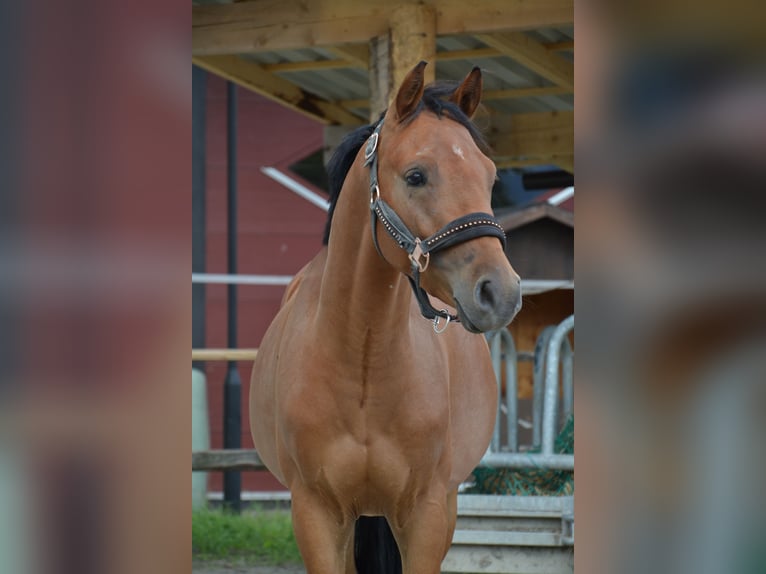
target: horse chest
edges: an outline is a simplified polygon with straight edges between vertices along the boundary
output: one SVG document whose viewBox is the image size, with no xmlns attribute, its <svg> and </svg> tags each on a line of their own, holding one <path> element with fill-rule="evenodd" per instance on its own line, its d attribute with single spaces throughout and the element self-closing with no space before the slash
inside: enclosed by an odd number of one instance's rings
<svg viewBox="0 0 766 574">
<path fill-rule="evenodd" d="M 390 376 L 361 380 L 357 377 L 335 373 L 331 376 L 316 375 L 293 386 L 285 401 L 286 444 L 301 468 L 311 468 L 313 473 L 328 467 L 345 469 L 339 481 L 345 489 L 355 482 L 366 483 L 371 476 L 385 477 L 393 467 L 397 469 L 438 465 L 449 442 L 450 424 L 449 388 L 446 381 L 430 383 L 401 377 L 394 369 Z"/>
</svg>

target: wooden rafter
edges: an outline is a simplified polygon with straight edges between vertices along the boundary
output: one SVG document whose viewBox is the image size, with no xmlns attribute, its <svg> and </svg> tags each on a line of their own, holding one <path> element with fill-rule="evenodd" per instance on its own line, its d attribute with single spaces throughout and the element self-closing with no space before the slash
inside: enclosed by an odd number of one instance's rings
<svg viewBox="0 0 766 574">
<path fill-rule="evenodd" d="M 356 45 L 329 46 L 328 50 L 332 52 L 338 57 L 351 62 L 356 66 L 365 69 L 369 69 L 369 48 L 367 44 L 360 44 Z"/>
<path fill-rule="evenodd" d="M 570 51 L 574 51 L 574 39 L 569 41 L 564 41 L 544 44 L 544 46 L 549 52 Z"/>
<path fill-rule="evenodd" d="M 440 51 L 436 53 L 436 57 L 437 61 L 468 60 L 474 60 L 484 58 L 496 57 L 502 55 L 499 51 L 493 48 L 477 48 L 475 49 L 448 51 Z"/>
<path fill-rule="evenodd" d="M 194 56 L 233 54 L 334 45 L 340 40 L 353 44 L 367 43 L 370 39 L 388 32 L 390 18 L 405 4 L 422 4 L 415 0 L 394 3 L 389 0 L 314 0 L 310 2 L 299 0 L 261 0 L 257 2 L 246 2 L 218 5 L 192 6 L 192 52 Z M 480 9 L 463 0 L 445 0 L 432 3 L 436 14 L 436 34 L 477 33 L 504 30 L 521 30 L 568 25 L 573 22 L 573 0 L 485 0 Z"/>
<path fill-rule="evenodd" d="M 346 68 L 356 67 L 368 69 L 369 52 L 368 48 L 362 45 L 346 47 L 330 47 L 326 49 L 341 56 L 337 59 L 296 61 L 271 64 L 264 64 L 263 68 L 271 72 L 291 72 Z M 483 58 L 489 58 L 503 56 L 502 52 L 494 48 L 478 48 L 469 50 L 447 51 L 441 51 L 434 54 L 437 62 L 464 60 L 474 61 Z M 544 44 L 547 51 L 564 51 L 572 48 L 566 48 L 573 42 L 563 42 L 555 44 Z"/>
<path fill-rule="evenodd" d="M 543 77 L 562 87 L 572 90 L 574 89 L 574 64 L 547 50 L 545 46 L 522 32 L 508 32 L 494 34 L 481 34 L 476 37 L 486 44 L 498 50 Z"/>
<path fill-rule="evenodd" d="M 267 71 L 272 73 L 283 72 L 313 71 L 322 70 L 357 67 L 357 63 L 343 59 L 331 59 L 329 60 L 297 61 L 295 62 L 283 62 L 271 64 L 263 64 L 262 68 Z"/>
<path fill-rule="evenodd" d="M 193 63 L 206 70 L 227 79 L 321 122 L 327 124 L 360 125 L 364 120 L 350 112 L 342 106 L 325 100 L 303 90 L 294 84 L 267 71 L 257 63 L 232 55 L 192 57 Z"/>
</svg>

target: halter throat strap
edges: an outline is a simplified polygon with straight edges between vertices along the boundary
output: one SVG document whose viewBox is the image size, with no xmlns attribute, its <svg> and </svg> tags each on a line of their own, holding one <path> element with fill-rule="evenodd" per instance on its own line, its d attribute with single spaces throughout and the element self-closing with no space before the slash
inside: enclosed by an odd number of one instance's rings
<svg viewBox="0 0 766 574">
<path fill-rule="evenodd" d="M 448 313 L 446 309 L 438 310 L 433 307 L 427 293 L 420 285 L 420 274 L 425 271 L 429 264 L 431 255 L 452 246 L 483 236 L 492 236 L 498 238 L 505 249 L 506 240 L 503 228 L 491 214 L 483 213 L 472 213 L 459 217 L 424 239 L 415 236 L 390 205 L 381 199 L 378 180 L 378 164 L 377 151 L 380 133 L 383 123 L 382 119 L 377 125 L 368 140 L 365 149 L 365 166 L 370 166 L 370 206 L 371 226 L 373 242 L 379 255 L 385 260 L 379 245 L 377 234 L 378 221 L 390 236 L 395 240 L 398 246 L 407 252 L 411 265 L 409 280 L 423 317 L 434 322 L 434 329 L 439 333 L 438 324 L 439 319 L 446 319 L 443 329 L 451 322 L 459 322 L 458 316 Z"/>
</svg>

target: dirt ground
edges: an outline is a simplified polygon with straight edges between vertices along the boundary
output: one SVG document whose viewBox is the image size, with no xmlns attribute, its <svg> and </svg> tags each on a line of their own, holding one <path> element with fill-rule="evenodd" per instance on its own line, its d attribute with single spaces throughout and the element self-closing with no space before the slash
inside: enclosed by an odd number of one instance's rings
<svg viewBox="0 0 766 574">
<path fill-rule="evenodd" d="M 202 561 L 194 560 L 192 567 L 192 574 L 306 574 L 302 565 L 279 566 L 248 565 L 227 563 L 226 561 Z"/>
</svg>

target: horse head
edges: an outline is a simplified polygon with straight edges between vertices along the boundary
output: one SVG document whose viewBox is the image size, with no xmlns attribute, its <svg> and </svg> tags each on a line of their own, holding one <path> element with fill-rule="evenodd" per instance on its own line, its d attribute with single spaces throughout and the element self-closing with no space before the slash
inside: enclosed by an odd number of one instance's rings
<svg viewBox="0 0 766 574">
<path fill-rule="evenodd" d="M 412 277 L 415 273 L 423 290 L 458 309 L 457 315 L 464 327 L 471 332 L 483 332 L 503 327 L 509 323 L 521 307 L 520 280 L 505 254 L 503 232 L 491 215 L 491 191 L 496 178 L 496 167 L 479 146 L 480 137 L 470 121 L 480 103 L 482 87 L 481 71 L 475 67 L 455 89 L 425 88 L 423 74 L 426 63 L 422 61 L 407 75 L 385 115 L 383 124 L 367 147 L 378 155 L 371 169 L 371 202 L 379 198 L 386 211 L 377 214 L 387 233 L 378 233 L 376 243 L 382 256 L 401 272 Z M 397 234 L 398 227 L 411 232 L 410 237 L 430 239 L 433 250 L 419 239 L 412 245 Z"/>
</svg>

